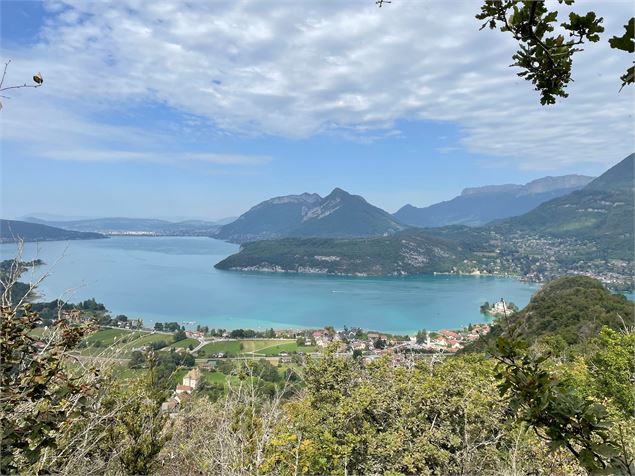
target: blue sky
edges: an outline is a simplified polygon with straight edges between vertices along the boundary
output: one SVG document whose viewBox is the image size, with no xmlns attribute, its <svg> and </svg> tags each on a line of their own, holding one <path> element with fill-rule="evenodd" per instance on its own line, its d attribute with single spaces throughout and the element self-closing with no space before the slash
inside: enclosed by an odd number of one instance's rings
<svg viewBox="0 0 635 476">
<path fill-rule="evenodd" d="M 454 197 L 463 187 L 504 183 L 523 183 L 542 176 L 574 173 L 598 175 L 633 150 L 633 88 L 619 92 L 619 75 L 629 59 L 607 48 L 606 41 L 587 47 L 574 61 L 574 83 L 569 89 L 572 96 L 553 107 L 542 107 L 530 84 L 516 77 L 509 65 L 515 44 L 499 32 L 481 31 L 474 17 L 479 2 L 396 1 L 379 11 L 372 1 L 334 2 L 179 2 L 170 0 L 99 2 L 56 0 L 47 3 L 2 1 L 1 61 L 11 59 L 6 84 L 21 83 L 40 70 L 45 80 L 44 88 L 18 90 L 2 101 L 2 217 L 10 218 L 36 212 L 68 216 L 126 216 L 172 218 L 219 218 L 238 215 L 259 201 L 275 196 L 308 191 L 324 195 L 338 186 L 392 212 L 407 202 L 420 206 Z M 601 4 L 608 35 L 617 31 L 633 10 L 629 2 L 614 1 Z"/>
</svg>

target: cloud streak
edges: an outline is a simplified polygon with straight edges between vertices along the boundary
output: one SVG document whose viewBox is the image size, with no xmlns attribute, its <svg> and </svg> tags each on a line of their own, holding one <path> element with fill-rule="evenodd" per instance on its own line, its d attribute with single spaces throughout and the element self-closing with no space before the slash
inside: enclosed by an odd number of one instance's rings
<svg viewBox="0 0 635 476">
<path fill-rule="evenodd" d="M 93 119 L 94 114 L 144 102 L 161 104 L 209 122 L 215 129 L 233 134 L 270 135 L 294 139 L 330 133 L 356 140 L 376 140 L 399 133 L 396 123 L 401 120 L 447 121 L 458 125 L 462 136 L 458 145 L 506 164 L 513 163 L 524 169 L 552 170 L 571 165 L 590 163 L 610 164 L 633 151 L 632 119 L 633 87 L 618 94 L 620 75 L 629 59 L 608 47 L 607 38 L 618 30 L 631 13 L 627 2 L 605 2 L 594 7 L 605 19 L 607 31 L 601 43 L 590 45 L 574 59 L 574 84 L 569 87 L 570 97 L 551 107 L 540 107 L 537 93 L 508 66 L 516 44 L 500 32 L 478 31 L 478 1 L 395 2 L 380 10 L 371 2 L 202 2 L 185 4 L 169 0 L 100 2 L 69 0 L 47 4 L 54 14 L 46 23 L 40 44 L 25 51 L 7 52 L 20 60 L 17 73 L 25 73 L 35 63 L 46 75 L 47 91 L 38 102 L 29 98 L 20 114 L 5 124 L 4 139 L 27 142 L 28 125 L 35 111 L 51 119 L 39 122 L 41 150 L 61 141 L 72 144 L 65 153 L 79 158 L 79 152 L 97 139 L 103 152 L 92 154 L 105 160 L 143 160 L 151 154 L 141 142 L 159 140 L 147 131 L 109 125 Z M 268 157 L 210 153 L 182 154 L 181 160 L 209 162 L 220 165 L 257 165 L 268 162 Z M 65 147 L 54 147 L 44 156 L 61 158 Z"/>
</svg>

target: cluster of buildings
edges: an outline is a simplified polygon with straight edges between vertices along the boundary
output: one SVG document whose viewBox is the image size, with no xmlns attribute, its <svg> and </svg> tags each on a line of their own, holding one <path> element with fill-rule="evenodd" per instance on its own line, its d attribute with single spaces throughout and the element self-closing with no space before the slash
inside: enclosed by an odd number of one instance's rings
<svg viewBox="0 0 635 476">
<path fill-rule="evenodd" d="M 198 339 L 202 339 L 206 336 L 205 335 L 202 331 L 196 331 L 186 330 L 185 333 L 188 338 Z"/>
<path fill-rule="evenodd" d="M 196 367 L 191 370 L 183 377 L 182 384 L 177 384 L 171 398 L 162 403 L 161 410 L 171 416 L 175 414 L 192 393 L 201 384 L 201 371 Z"/>
<path fill-rule="evenodd" d="M 135 329 L 142 329 L 143 327 L 143 320 L 141 319 L 130 319 L 126 320 L 118 320 L 117 323 L 117 327 L 121 328 L 130 329 L 130 330 Z"/>
<path fill-rule="evenodd" d="M 454 353 L 461 349 L 466 345 L 477 340 L 482 336 L 490 333 L 490 326 L 486 324 L 482 324 L 469 327 L 463 330 L 454 331 L 452 330 L 442 330 L 434 333 L 426 332 L 425 341 L 421 342 L 411 342 L 407 348 L 414 350 L 420 350 L 426 352 L 447 352 Z"/>
<path fill-rule="evenodd" d="M 476 324 L 462 330 L 441 330 L 437 332 L 430 332 L 420 333 L 416 336 L 402 337 L 374 332 L 363 333 L 360 329 L 348 329 L 337 331 L 326 329 L 312 332 L 311 336 L 317 346 L 324 347 L 336 344 L 340 353 L 351 353 L 360 352 L 362 356 L 367 362 L 386 354 L 407 353 L 421 353 L 456 352 L 469 343 L 478 340 L 480 336 L 490 333 L 490 326 L 486 324 Z"/>
</svg>

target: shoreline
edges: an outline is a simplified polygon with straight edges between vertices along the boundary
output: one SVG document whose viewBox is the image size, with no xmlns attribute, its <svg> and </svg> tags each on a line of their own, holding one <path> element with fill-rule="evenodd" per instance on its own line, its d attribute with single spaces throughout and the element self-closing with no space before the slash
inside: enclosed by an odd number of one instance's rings
<svg viewBox="0 0 635 476">
<path fill-rule="evenodd" d="M 305 268 L 301 267 L 297 270 L 289 270 L 278 266 L 272 267 L 253 266 L 240 268 L 241 267 L 233 267 L 225 269 L 213 266 L 220 271 L 243 273 L 255 273 L 279 275 L 282 274 L 299 275 L 345 277 L 356 278 L 397 278 L 416 277 L 439 276 L 453 276 L 482 277 L 504 278 L 513 279 L 525 283 L 538 285 L 542 285 L 554 279 L 567 276 L 589 276 L 586 273 L 572 273 L 554 277 L 550 279 L 537 279 L 520 275 L 509 273 L 463 272 L 436 272 L 415 274 L 409 273 L 378 274 L 364 273 L 358 272 L 354 273 L 332 272 L 322 269 Z M 614 293 L 629 294 L 635 293 L 635 288 L 624 289 L 624 288 L 611 286 L 605 282 L 594 276 L 590 276 L 599 280 L 610 291 Z"/>
</svg>

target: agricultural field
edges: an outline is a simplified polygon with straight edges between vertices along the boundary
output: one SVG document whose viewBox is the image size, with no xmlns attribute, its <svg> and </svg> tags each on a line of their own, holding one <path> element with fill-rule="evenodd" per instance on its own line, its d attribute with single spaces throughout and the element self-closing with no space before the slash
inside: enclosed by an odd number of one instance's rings
<svg viewBox="0 0 635 476">
<path fill-rule="evenodd" d="M 225 341 L 215 342 L 208 344 L 201 349 L 205 352 L 205 356 L 209 356 L 213 353 L 218 352 L 226 352 L 230 358 L 240 356 L 249 357 L 272 356 L 278 355 L 280 352 L 285 351 L 290 353 L 297 352 L 303 352 L 307 353 L 316 351 L 316 346 L 298 346 L 295 340 L 290 339 L 286 340 L 278 339 L 246 339 L 238 341 Z"/>
<path fill-rule="evenodd" d="M 106 328 L 108 329 L 102 329 L 86 337 L 85 341 L 90 344 L 99 341 L 105 346 L 113 345 L 114 341 L 122 336 L 131 334 L 131 331 L 123 329 Z"/>
<path fill-rule="evenodd" d="M 207 344 L 201 349 L 205 354 L 205 356 L 210 356 L 212 353 L 223 352 L 227 353 L 229 357 L 237 356 L 241 351 L 241 346 L 239 341 L 220 341 L 218 342 L 214 342 Z"/>
<path fill-rule="evenodd" d="M 292 340 L 292 342 L 279 343 L 263 348 L 259 349 L 255 354 L 257 355 L 274 356 L 279 354 L 280 352 L 285 351 L 290 353 L 297 352 L 302 352 L 309 353 L 317 351 L 317 346 L 298 346 L 296 342 Z"/>
<path fill-rule="evenodd" d="M 191 338 L 187 338 L 177 342 L 168 344 L 167 348 L 176 348 L 174 349 L 182 348 L 186 348 L 190 346 L 191 344 L 194 348 L 195 347 L 199 344 L 199 341 L 195 339 Z"/>
<path fill-rule="evenodd" d="M 199 343 L 197 339 L 187 338 L 175 343 L 171 334 L 142 331 L 134 331 L 123 329 L 103 328 L 83 339 L 86 346 L 80 349 L 80 354 L 86 356 L 114 357 L 120 359 L 130 358 L 133 350 L 153 344 L 165 344 L 160 346 L 158 350 L 167 351 L 172 348 L 177 349 L 186 349 L 190 346 L 196 347 Z M 213 353 L 224 352 L 229 357 L 273 357 L 284 351 L 289 353 L 300 352 L 311 353 L 318 349 L 314 346 L 298 346 L 296 341 L 292 339 L 245 339 L 237 340 L 211 342 L 202 347 L 201 352 L 196 357 L 205 358 L 211 357 Z M 32 335 L 41 335 L 40 331 Z"/>
<path fill-rule="evenodd" d="M 122 329 L 114 329 L 109 328 L 102 329 L 86 337 L 84 340 L 87 346 L 81 349 L 79 354 L 89 356 L 106 356 L 120 358 L 129 358 L 133 349 L 143 347 L 153 343 L 157 343 L 164 342 L 168 347 L 172 342 L 172 336 L 167 334 L 163 334 Z"/>
</svg>

